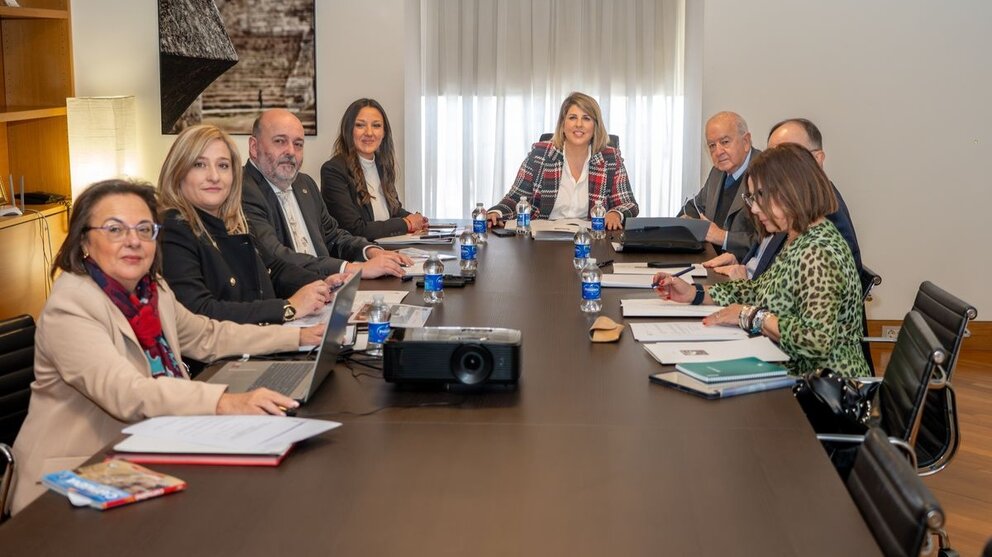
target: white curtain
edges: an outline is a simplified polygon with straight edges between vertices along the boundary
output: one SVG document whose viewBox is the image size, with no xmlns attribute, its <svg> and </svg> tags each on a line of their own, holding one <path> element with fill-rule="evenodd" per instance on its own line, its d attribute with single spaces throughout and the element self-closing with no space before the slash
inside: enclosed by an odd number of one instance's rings
<svg viewBox="0 0 992 557">
<path fill-rule="evenodd" d="M 491 207 L 508 190 L 522 161 L 542 133 L 554 131 L 561 101 L 573 90 L 588 93 L 600 102 L 608 132 L 619 136 L 620 149 L 643 217 L 673 215 L 680 204 L 682 183 L 685 0 L 420 0 L 409 13 L 419 20 L 419 35 L 411 50 L 407 102 L 407 206 L 419 207 L 430 216 L 444 218 L 467 217 L 477 201 Z"/>
</svg>

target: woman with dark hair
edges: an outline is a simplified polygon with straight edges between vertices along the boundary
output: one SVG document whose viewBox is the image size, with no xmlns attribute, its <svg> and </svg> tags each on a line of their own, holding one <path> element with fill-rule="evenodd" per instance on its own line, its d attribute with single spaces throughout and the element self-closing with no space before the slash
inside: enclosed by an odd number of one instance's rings
<svg viewBox="0 0 992 557">
<path fill-rule="evenodd" d="M 315 273 L 276 258 L 270 268 L 266 268 L 249 233 L 241 202 L 242 166 L 237 148 L 230 136 L 214 125 L 199 125 L 184 129 L 175 140 L 163 164 L 159 180 L 163 216 L 162 249 L 165 264 L 164 275 L 180 302 L 191 311 L 215 319 L 246 323 L 281 323 L 317 312 L 330 300 L 332 287 L 342 284 L 346 275 L 337 274 L 320 281 Z"/>
<path fill-rule="evenodd" d="M 75 200 L 66 240 L 50 269 L 53 277 L 61 270 L 37 324 L 33 383 L 29 411 L 13 447 L 18 464 L 12 506 L 14 514 L 45 491 L 40 481 L 44 474 L 76 467 L 119 436 L 123 425 L 160 415 L 241 414 L 284 414 L 282 409 L 298 407 L 294 400 L 264 388 L 241 394 L 228 394 L 224 385 L 190 381 L 182 358 L 186 355 L 205 360 L 247 353 L 258 354 L 292 350 L 315 341 L 310 332 L 287 327 L 264 327 L 216 321 L 191 313 L 178 303 L 169 286 L 160 278 L 162 260 L 155 241 L 159 231 L 155 192 L 150 186 L 112 179 L 92 185 Z"/>
<path fill-rule="evenodd" d="M 493 226 L 516 215 L 516 206 L 522 196 L 526 196 L 533 208 L 532 218 L 551 219 L 573 218 L 588 219 L 596 201 L 601 200 L 606 211 L 605 223 L 608 230 L 622 229 L 624 218 L 637 216 L 639 208 L 633 194 L 619 149 L 611 146 L 600 108 L 595 99 L 583 93 L 573 92 L 562 103 L 555 131 L 551 141 L 542 141 L 534 144 L 530 153 L 521 166 L 510 190 L 499 203 L 488 210 L 488 219 Z"/>
<path fill-rule="evenodd" d="M 370 240 L 420 231 L 427 228 L 428 219 L 418 213 L 411 213 L 403 208 L 396 190 L 397 171 L 391 126 L 383 108 L 376 100 L 364 98 L 352 103 L 346 110 L 342 118 L 332 157 L 321 167 L 321 193 L 329 212 L 343 228 L 355 235 L 364 237 Z"/>
<path fill-rule="evenodd" d="M 679 302 L 696 304 L 707 303 L 728 306 L 702 320 L 705 325 L 738 326 L 752 334 L 761 334 L 778 343 L 791 359 L 788 365 L 797 374 L 827 367 L 846 376 L 864 376 L 870 374 L 860 343 L 862 336 L 862 305 L 860 280 L 850 248 L 835 226 L 825 217 L 837 210 L 837 201 L 829 181 L 810 152 L 799 145 L 787 143 L 763 152 L 751 162 L 748 172 L 748 192 L 743 197 L 762 236 L 782 232 L 787 234 L 784 247 L 768 269 L 756 279 L 725 282 L 707 287 L 692 285 L 665 273 L 655 275 L 659 297 Z"/>
</svg>

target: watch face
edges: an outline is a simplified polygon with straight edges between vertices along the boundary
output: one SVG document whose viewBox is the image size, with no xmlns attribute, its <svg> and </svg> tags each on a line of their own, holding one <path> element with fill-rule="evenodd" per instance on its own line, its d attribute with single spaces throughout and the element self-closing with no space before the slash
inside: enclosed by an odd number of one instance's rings
<svg viewBox="0 0 992 557">
<path fill-rule="evenodd" d="M 284 320 L 289 321 L 293 319 L 296 315 L 296 311 L 294 307 L 290 305 L 286 305 L 284 308 Z"/>
</svg>

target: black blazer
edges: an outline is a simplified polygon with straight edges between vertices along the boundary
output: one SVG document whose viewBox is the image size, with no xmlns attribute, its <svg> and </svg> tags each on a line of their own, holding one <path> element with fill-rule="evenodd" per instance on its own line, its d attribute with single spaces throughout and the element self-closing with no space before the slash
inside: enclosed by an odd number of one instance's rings
<svg viewBox="0 0 992 557">
<path fill-rule="evenodd" d="M 163 256 L 163 275 L 179 301 L 190 311 L 218 320 L 226 320 L 238 323 L 282 323 L 286 298 L 311 281 L 312 274 L 296 266 L 279 261 L 271 269 L 267 269 L 258 254 L 251 236 L 247 234 L 231 235 L 227 233 L 221 220 L 198 210 L 199 215 L 206 229 L 217 244 L 216 249 L 206 237 L 197 238 L 186 220 L 182 219 L 178 210 L 173 209 L 166 212 L 159 240 Z"/>
<path fill-rule="evenodd" d="M 345 229 L 357 236 L 365 237 L 370 240 L 407 233 L 408 228 L 404 218 L 411 213 L 400 207 L 390 211 L 390 219 L 382 221 L 375 221 L 371 203 L 360 204 L 358 194 L 357 183 L 350 175 L 343 154 L 326 161 L 321 167 L 321 194 L 328 211 L 339 223 Z M 381 165 L 377 159 L 375 169 L 382 175 Z"/>
<path fill-rule="evenodd" d="M 282 212 L 278 198 L 260 171 L 250 161 L 245 164 L 242 197 L 242 205 L 263 261 L 271 267 L 276 259 L 302 267 L 316 274 L 315 279 L 339 272 L 344 261 L 365 261 L 364 248 L 373 244 L 364 238 L 354 236 L 339 226 L 337 221 L 329 214 L 315 182 L 307 174 L 299 173 L 292 186 L 293 191 L 302 212 L 307 229 L 313 242 L 317 257 L 295 251 L 289 229 Z"/>
</svg>

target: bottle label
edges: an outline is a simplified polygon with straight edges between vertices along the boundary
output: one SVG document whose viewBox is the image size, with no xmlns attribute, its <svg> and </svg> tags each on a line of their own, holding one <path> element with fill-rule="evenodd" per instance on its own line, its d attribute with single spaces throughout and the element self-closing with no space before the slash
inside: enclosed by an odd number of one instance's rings
<svg viewBox="0 0 992 557">
<path fill-rule="evenodd" d="M 487 221 L 484 219 L 475 219 L 473 222 L 473 232 L 477 234 L 485 234 L 487 230 Z"/>
<path fill-rule="evenodd" d="M 590 251 L 591 246 L 588 244 L 576 244 L 574 248 L 574 258 L 579 259 L 587 259 L 590 255 Z"/>
<path fill-rule="evenodd" d="M 368 341 L 371 343 L 380 343 L 378 344 L 384 343 L 390 332 L 390 325 L 388 322 L 382 323 L 374 323 L 370 322 L 368 325 Z"/>
<path fill-rule="evenodd" d="M 477 246 L 475 245 L 470 245 L 463 244 L 461 247 L 461 260 L 476 260 Z"/>
<path fill-rule="evenodd" d="M 601 296 L 601 282 L 582 282 L 582 296 L 583 300 L 599 300 Z"/>
<path fill-rule="evenodd" d="M 519 213 L 517 217 L 517 226 L 523 228 L 529 227 L 531 222 L 531 215 L 528 213 Z"/>
<path fill-rule="evenodd" d="M 424 286 L 425 284 L 425 291 L 430 292 L 437 292 L 443 290 L 443 275 L 439 274 L 433 275 L 425 275 Z"/>
<path fill-rule="evenodd" d="M 592 220 L 592 230 L 597 232 L 605 230 L 605 217 L 592 217 L 591 222 Z"/>
</svg>

